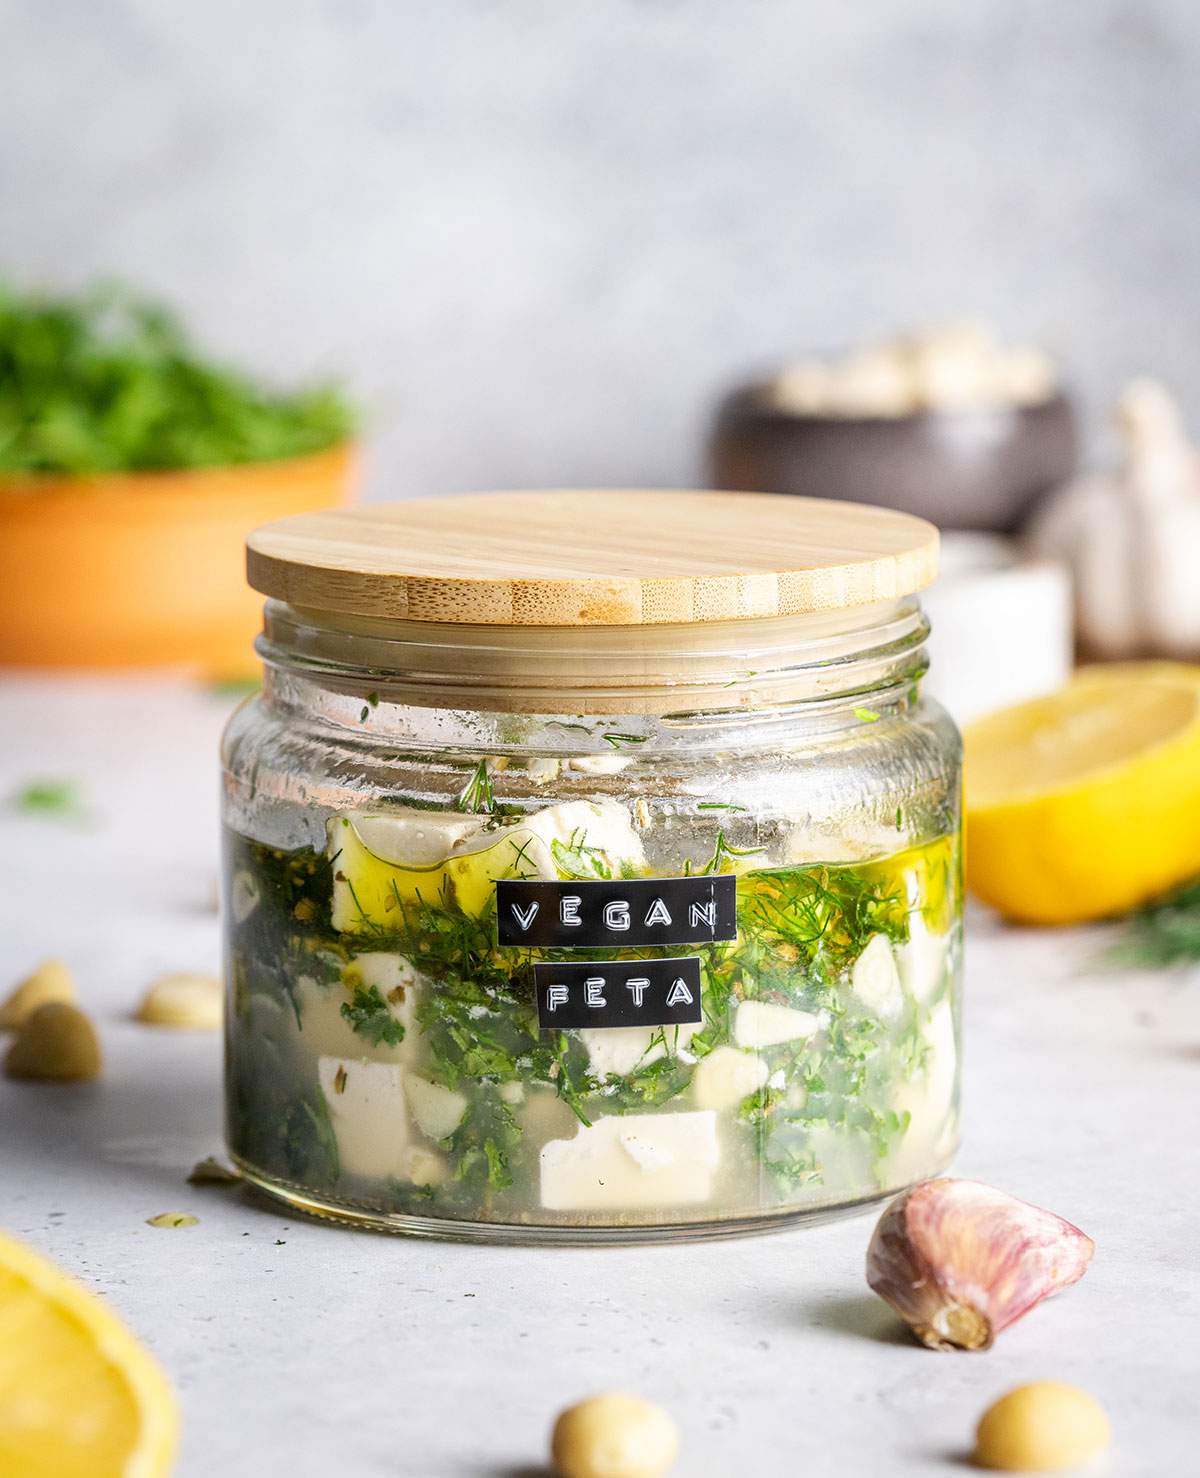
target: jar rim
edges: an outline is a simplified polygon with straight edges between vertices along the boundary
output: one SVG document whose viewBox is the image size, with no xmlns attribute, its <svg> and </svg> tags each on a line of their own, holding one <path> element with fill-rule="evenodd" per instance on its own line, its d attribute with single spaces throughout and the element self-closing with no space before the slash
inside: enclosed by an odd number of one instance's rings
<svg viewBox="0 0 1200 1478">
<path fill-rule="evenodd" d="M 514 627 L 461 623 L 410 622 L 309 610 L 268 599 L 257 649 L 266 666 L 309 677 L 325 688 L 352 694 L 372 694 L 414 706 L 551 714 L 666 714 L 761 710 L 799 703 L 825 703 L 914 683 L 923 674 L 929 625 L 918 599 L 909 597 L 836 611 L 767 618 L 755 622 L 669 623 L 631 627 Z"/>
</svg>

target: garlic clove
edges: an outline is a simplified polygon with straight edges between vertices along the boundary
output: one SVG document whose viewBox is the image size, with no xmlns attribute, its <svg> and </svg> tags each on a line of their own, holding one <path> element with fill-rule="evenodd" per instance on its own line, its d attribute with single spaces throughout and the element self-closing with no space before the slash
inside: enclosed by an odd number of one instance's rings
<svg viewBox="0 0 1200 1478">
<path fill-rule="evenodd" d="M 50 1002 L 39 1007 L 24 1022 L 13 1041 L 4 1060 L 4 1071 L 9 1077 L 62 1081 L 84 1081 L 96 1078 L 101 1071 L 102 1061 L 100 1046 L 94 1027 L 88 1017 L 73 1005 L 63 1002 Z"/>
<path fill-rule="evenodd" d="M 5 1001 L 0 1004 L 0 1030 L 16 1030 L 41 1006 L 51 1002 L 76 1002 L 77 996 L 74 978 L 64 962 L 56 957 L 45 960 L 27 977 L 16 985 Z"/>
<path fill-rule="evenodd" d="M 1092 1257 L 1095 1245 L 1084 1233 L 1063 1218 L 975 1181 L 937 1179 L 921 1183 L 892 1202 L 880 1217 L 867 1252 L 867 1282 L 897 1312 L 924 1344 L 933 1349 L 988 1349 L 998 1334 L 1047 1297 L 1081 1279 Z"/>
<path fill-rule="evenodd" d="M 138 1007 L 136 1019 L 145 1024 L 178 1029 L 215 1029 L 221 1027 L 223 1012 L 223 984 L 215 977 L 191 973 L 177 973 L 161 977 L 150 986 Z"/>
<path fill-rule="evenodd" d="M 1060 1381 L 1039 1381 L 1013 1389 L 990 1406 L 978 1424 L 974 1457 L 976 1466 L 1013 1472 L 1045 1472 L 1078 1471 L 1099 1457 L 1111 1444 L 1111 1428 L 1104 1410 L 1088 1393 Z"/>
</svg>

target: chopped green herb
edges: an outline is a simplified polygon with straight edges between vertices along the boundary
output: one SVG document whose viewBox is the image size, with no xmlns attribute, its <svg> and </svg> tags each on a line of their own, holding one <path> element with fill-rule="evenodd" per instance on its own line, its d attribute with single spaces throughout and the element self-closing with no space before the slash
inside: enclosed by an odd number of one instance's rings
<svg viewBox="0 0 1200 1478">
<path fill-rule="evenodd" d="M 268 391 L 245 376 L 199 358 L 180 325 L 165 309 L 115 285 L 96 287 L 77 296 L 24 295 L 0 283 L 0 472 L 26 474 L 192 468 L 277 460 L 318 452 L 350 438 L 356 420 L 341 393 L 328 387 L 288 394 Z"/>
<path fill-rule="evenodd" d="M 341 1014 L 350 1024 L 353 1030 L 362 1036 L 373 1045 L 397 1045 L 403 1040 L 405 1033 L 404 1025 L 393 1015 L 377 986 L 364 987 L 360 985 L 355 988 L 351 1000 L 341 1005 Z"/>
<path fill-rule="evenodd" d="M 719 810 L 733 812 L 744 812 L 747 808 L 741 805 L 731 803 L 699 802 L 696 809 L 701 810 Z"/>
<path fill-rule="evenodd" d="M 88 813 L 81 786 L 77 782 L 69 780 L 39 779 L 26 783 L 12 795 L 10 803 L 13 808 L 27 815 L 77 821 L 85 818 Z"/>
<path fill-rule="evenodd" d="M 1200 961 L 1200 879 L 1186 884 L 1138 909 L 1127 917 L 1122 936 L 1107 952 L 1106 961 L 1113 966 L 1128 968 L 1166 968 Z"/>
<path fill-rule="evenodd" d="M 879 720 L 880 716 L 877 711 L 864 707 L 856 707 L 854 710 L 854 716 L 861 721 L 867 723 L 873 723 Z"/>
<path fill-rule="evenodd" d="M 720 873 L 723 869 L 726 861 L 762 854 L 766 849 L 762 847 L 741 848 L 732 846 L 727 842 L 724 831 L 718 831 L 713 855 L 700 871 L 704 875 Z"/>
<path fill-rule="evenodd" d="M 650 736 L 616 732 L 606 732 L 600 736 L 606 742 L 616 749 L 624 745 L 639 745 L 647 742 Z"/>
<path fill-rule="evenodd" d="M 456 808 L 461 811 L 475 813 L 494 813 L 496 806 L 487 758 L 479 761 L 471 778 L 456 799 Z"/>
</svg>

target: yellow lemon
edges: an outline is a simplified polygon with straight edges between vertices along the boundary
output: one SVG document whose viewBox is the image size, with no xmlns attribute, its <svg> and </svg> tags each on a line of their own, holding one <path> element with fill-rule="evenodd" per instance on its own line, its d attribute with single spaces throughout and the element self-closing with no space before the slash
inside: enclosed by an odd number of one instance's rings
<svg viewBox="0 0 1200 1478">
<path fill-rule="evenodd" d="M 1124 911 L 1200 872 L 1200 668 L 1156 662 L 1087 669 L 1060 692 L 987 716 L 965 732 L 966 871 L 969 885 L 979 897 L 1013 920 L 1043 924 L 1068 924 Z"/>
<path fill-rule="evenodd" d="M 156 1478 L 169 1472 L 176 1444 L 177 1418 L 173 1394 L 154 1360 L 104 1304 L 29 1248 L 0 1235 L 0 1474 L 29 1478 Z"/>
</svg>

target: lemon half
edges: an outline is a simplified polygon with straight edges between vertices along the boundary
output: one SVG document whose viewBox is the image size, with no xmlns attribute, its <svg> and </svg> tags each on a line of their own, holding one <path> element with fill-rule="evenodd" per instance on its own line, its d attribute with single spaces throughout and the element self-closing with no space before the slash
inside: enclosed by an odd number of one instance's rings
<svg viewBox="0 0 1200 1478">
<path fill-rule="evenodd" d="M 175 1397 L 155 1361 L 101 1301 L 32 1250 L 0 1234 L 0 1475 L 7 1478 L 153 1478 L 169 1473 L 177 1439 Z"/>
<path fill-rule="evenodd" d="M 1067 687 L 1048 697 L 1003 710 L 972 725 L 965 731 L 966 871 L 973 892 L 1013 920 L 1043 924 L 1070 924 L 1125 911 L 1200 872 L 1200 668 L 1156 662 L 1084 669 Z"/>
</svg>

